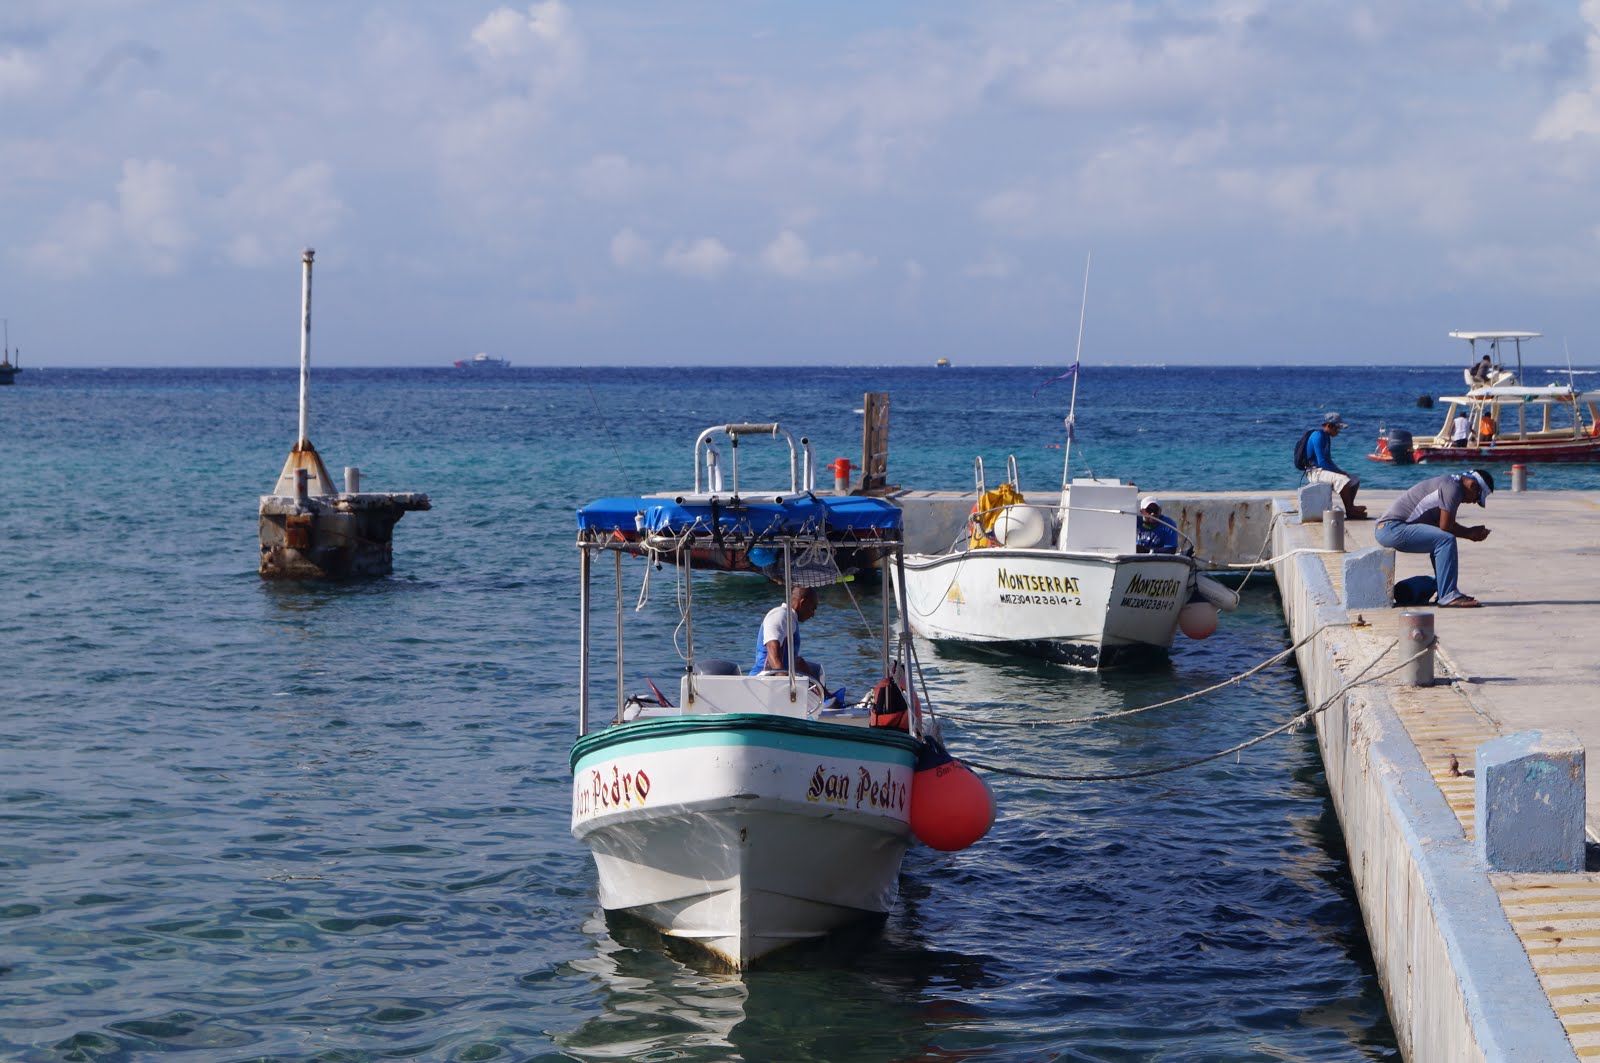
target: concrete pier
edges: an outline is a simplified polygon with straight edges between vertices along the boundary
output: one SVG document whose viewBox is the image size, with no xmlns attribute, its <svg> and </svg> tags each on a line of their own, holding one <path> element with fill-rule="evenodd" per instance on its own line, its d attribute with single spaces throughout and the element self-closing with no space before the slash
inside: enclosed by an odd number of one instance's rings
<svg viewBox="0 0 1600 1063">
<path fill-rule="evenodd" d="M 1493 529 L 1484 543 L 1460 540 L 1460 587 L 1485 603 L 1478 610 L 1392 604 L 1392 582 L 1432 572 L 1428 555 L 1396 554 L 1375 544 L 1375 520 L 1346 522 L 1343 551 L 1329 550 L 1324 503 L 1301 521 L 1299 492 L 1287 488 L 1278 495 L 1152 491 L 1202 557 L 1219 567 L 1271 559 L 1288 622 L 1310 707 L 1327 706 L 1314 720 L 1328 785 L 1339 818 L 1372 952 L 1404 1057 L 1414 1061 L 1536 1061 L 1600 1058 L 1600 874 L 1579 870 L 1531 872 L 1498 867 L 1577 867 L 1582 838 L 1600 839 L 1600 781 L 1583 778 L 1586 749 L 1600 747 L 1600 502 L 1583 492 L 1496 492 L 1483 509 L 1468 505 L 1463 521 Z M 890 496 L 905 509 L 908 550 L 934 552 L 948 549 L 966 521 L 973 493 L 904 491 Z M 1375 519 L 1399 492 L 1363 491 L 1361 500 Z"/>
<path fill-rule="evenodd" d="M 1328 783 L 1341 823 L 1373 953 L 1402 1049 L 1409 1060 L 1566 1060 L 1600 1057 L 1600 874 L 1577 871 L 1530 873 L 1495 870 L 1485 853 L 1533 850 L 1535 860 L 1559 851 L 1570 868 L 1578 794 L 1589 838 L 1600 825 L 1600 785 L 1582 778 L 1584 748 L 1600 748 L 1600 715 L 1593 706 L 1600 673 L 1600 507 L 1583 492 L 1498 493 L 1463 518 L 1493 529 L 1485 543 L 1460 542 L 1461 588 L 1485 603 L 1480 609 L 1405 608 L 1434 611 L 1439 676 L 1432 684 L 1410 686 L 1400 665 L 1412 654 L 1394 606 L 1347 607 L 1345 553 L 1325 553 L 1320 524 L 1300 524 L 1291 494 L 1276 503 L 1272 554 L 1290 554 L 1274 566 L 1295 640 L 1314 635 L 1298 654 L 1309 705 L 1331 704 L 1315 721 Z M 1373 520 L 1347 524 L 1348 552 L 1374 548 Z M 1394 556 L 1396 579 L 1432 572 L 1427 555 Z M 1364 492 L 1363 502 L 1378 516 L 1395 492 Z M 1477 836 L 1480 823 L 1500 842 L 1487 848 Z"/>
</svg>

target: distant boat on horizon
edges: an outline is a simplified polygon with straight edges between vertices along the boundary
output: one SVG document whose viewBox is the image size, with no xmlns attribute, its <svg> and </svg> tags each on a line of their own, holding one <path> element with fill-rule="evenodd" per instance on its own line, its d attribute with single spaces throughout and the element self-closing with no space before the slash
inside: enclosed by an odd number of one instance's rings
<svg viewBox="0 0 1600 1063">
<path fill-rule="evenodd" d="M 941 357 L 937 359 L 936 358 L 935 367 L 943 369 L 950 368 L 951 364 L 950 360 L 945 357 Z"/>
<path fill-rule="evenodd" d="M 463 369 L 480 370 L 502 370 L 511 368 L 509 360 L 492 357 L 485 353 L 481 352 L 469 359 L 458 359 L 453 362 L 454 367 Z"/>
<path fill-rule="evenodd" d="M 7 319 L 0 319 L 3 323 L 4 339 L 4 346 L 0 350 L 0 386 L 14 385 L 16 374 L 22 371 L 20 364 L 20 347 L 17 352 L 17 361 L 13 364 L 9 344 L 9 324 Z"/>
</svg>

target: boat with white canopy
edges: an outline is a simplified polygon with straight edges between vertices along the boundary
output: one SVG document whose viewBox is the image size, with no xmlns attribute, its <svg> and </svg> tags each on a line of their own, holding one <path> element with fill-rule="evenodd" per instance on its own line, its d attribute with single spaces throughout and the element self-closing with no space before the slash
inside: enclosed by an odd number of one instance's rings
<svg viewBox="0 0 1600 1063">
<path fill-rule="evenodd" d="M 1435 436 L 1415 438 L 1403 430 L 1380 427 L 1379 437 L 1370 459 L 1398 464 L 1450 462 L 1575 463 L 1600 461 L 1600 391 L 1580 391 L 1567 383 L 1542 386 L 1507 385 L 1475 388 L 1464 395 L 1446 396 L 1440 400 L 1446 407 L 1443 425 Z M 1465 435 L 1457 434 L 1457 417 L 1465 417 Z"/>
</svg>

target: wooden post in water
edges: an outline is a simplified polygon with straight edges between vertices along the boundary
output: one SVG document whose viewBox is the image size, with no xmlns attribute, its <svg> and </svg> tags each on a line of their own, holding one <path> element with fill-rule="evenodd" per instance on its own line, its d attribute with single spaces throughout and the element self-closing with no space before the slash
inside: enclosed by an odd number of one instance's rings
<svg viewBox="0 0 1600 1063">
<path fill-rule="evenodd" d="M 889 416 L 889 393 L 865 393 L 863 404 L 863 441 L 860 484 L 857 490 L 862 494 L 880 494 L 888 490 L 887 471 Z"/>
</svg>

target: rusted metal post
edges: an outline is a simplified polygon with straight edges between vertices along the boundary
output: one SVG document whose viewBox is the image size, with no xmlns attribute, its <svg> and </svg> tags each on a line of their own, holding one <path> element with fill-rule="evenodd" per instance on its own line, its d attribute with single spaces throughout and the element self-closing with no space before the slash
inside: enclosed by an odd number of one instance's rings
<svg viewBox="0 0 1600 1063">
<path fill-rule="evenodd" d="M 295 498 L 298 503 L 303 504 L 307 503 L 309 499 L 309 471 L 304 468 L 297 468 L 295 472 Z"/>
<path fill-rule="evenodd" d="M 1434 681 L 1435 616 L 1432 612 L 1423 611 L 1411 612 L 1400 613 L 1400 652 L 1405 663 L 1398 673 L 1399 681 L 1406 686 L 1431 686 Z"/>
</svg>

